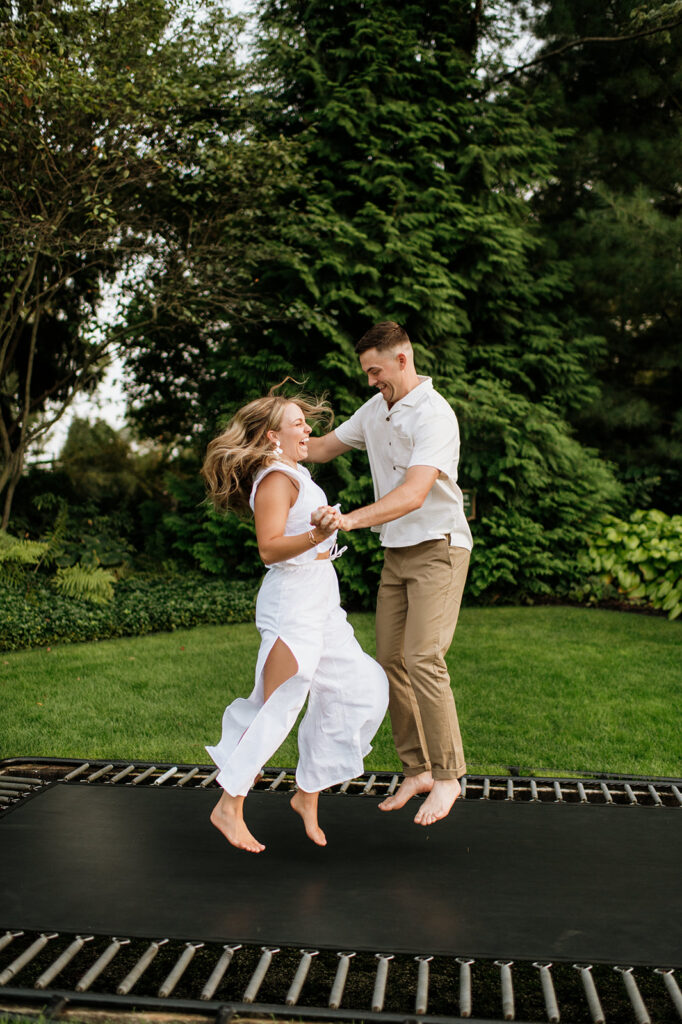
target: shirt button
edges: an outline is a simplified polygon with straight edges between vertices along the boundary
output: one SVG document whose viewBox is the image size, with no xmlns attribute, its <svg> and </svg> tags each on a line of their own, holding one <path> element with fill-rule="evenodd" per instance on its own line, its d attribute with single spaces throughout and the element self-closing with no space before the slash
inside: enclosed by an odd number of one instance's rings
<svg viewBox="0 0 682 1024">
<path fill-rule="evenodd" d="M 390 421 L 390 416 L 387 416 L 386 419 L 387 422 Z"/>
</svg>

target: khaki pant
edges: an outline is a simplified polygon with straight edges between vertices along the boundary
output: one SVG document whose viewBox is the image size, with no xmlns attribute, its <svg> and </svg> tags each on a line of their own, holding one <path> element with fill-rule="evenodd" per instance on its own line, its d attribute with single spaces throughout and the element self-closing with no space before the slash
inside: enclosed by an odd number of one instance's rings
<svg viewBox="0 0 682 1024">
<path fill-rule="evenodd" d="M 464 776 L 466 769 L 457 715 L 445 658 L 454 634 L 471 553 L 465 548 L 450 546 L 448 539 L 444 538 L 401 548 L 386 549 L 377 602 L 376 626 L 377 636 L 377 659 L 387 673 L 390 688 L 389 707 L 395 745 L 407 776 L 431 770 L 434 779 L 450 779 Z"/>
</svg>

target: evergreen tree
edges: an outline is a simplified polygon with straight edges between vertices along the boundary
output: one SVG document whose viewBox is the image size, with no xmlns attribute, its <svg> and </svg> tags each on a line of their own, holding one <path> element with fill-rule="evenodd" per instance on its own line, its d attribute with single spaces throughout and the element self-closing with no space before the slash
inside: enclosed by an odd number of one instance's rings
<svg viewBox="0 0 682 1024">
<path fill-rule="evenodd" d="M 682 4 L 643 3 L 639 0 L 612 0 L 596 4 L 586 0 L 543 0 L 532 29 L 543 42 L 539 62 L 526 73 L 536 101 L 540 100 L 545 122 L 566 132 L 554 175 L 536 195 L 535 206 L 553 252 L 570 264 L 573 290 L 568 300 L 568 315 L 582 317 L 587 330 L 604 337 L 607 343 L 598 371 L 601 388 L 595 402 L 570 414 L 582 440 L 597 447 L 604 458 L 614 462 L 627 489 L 629 507 L 657 507 L 671 513 L 678 511 L 682 486 L 682 302 L 680 259 L 682 252 L 682 105 Z"/>
<path fill-rule="evenodd" d="M 591 375 L 600 342 L 552 312 L 556 297 L 568 287 L 566 268 L 543 255 L 527 197 L 550 174 L 557 151 L 553 132 L 541 126 L 522 93 L 510 86 L 489 97 L 483 90 L 476 66 L 480 4 L 456 0 L 394 4 L 384 0 L 346 0 L 343 5 L 318 0 L 267 0 L 262 4 L 259 36 L 263 102 L 261 129 L 268 137 L 288 139 L 302 155 L 298 180 L 280 191 L 279 251 L 254 269 L 257 293 L 268 314 L 261 322 L 215 331 L 209 372 L 216 380 L 207 411 L 208 433 L 229 412 L 288 373 L 307 380 L 309 388 L 328 391 L 342 418 L 369 396 L 352 344 L 373 322 L 391 318 L 403 324 L 414 341 L 419 371 L 432 374 L 460 417 L 463 429 L 462 485 L 479 491 L 471 591 L 489 596 L 550 593 L 566 570 L 579 539 L 616 492 L 606 467 L 571 439 L 564 419 L 596 394 Z M 353 454 L 320 469 L 321 482 L 348 507 L 372 500 L 366 460 Z M 359 598 L 373 594 L 375 582 L 359 569 L 377 564 L 371 536 L 350 534 L 351 552 L 339 564 L 340 572 Z"/>
</svg>

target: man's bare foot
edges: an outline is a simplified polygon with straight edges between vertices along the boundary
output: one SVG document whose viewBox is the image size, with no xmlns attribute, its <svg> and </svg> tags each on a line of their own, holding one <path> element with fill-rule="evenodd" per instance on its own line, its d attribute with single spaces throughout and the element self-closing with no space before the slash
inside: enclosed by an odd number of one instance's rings
<svg viewBox="0 0 682 1024">
<path fill-rule="evenodd" d="M 414 818 L 415 823 L 426 826 L 431 824 L 447 816 L 453 805 L 461 793 L 461 786 L 457 779 L 450 780 L 435 780 L 429 795 Z"/>
<path fill-rule="evenodd" d="M 214 808 L 210 816 L 211 823 L 218 829 L 233 846 L 248 852 L 261 853 L 266 847 L 254 838 L 246 826 L 243 817 L 243 809 L 244 797 L 233 797 L 224 791 L 218 803 Z"/>
<path fill-rule="evenodd" d="M 327 842 L 325 834 L 319 826 L 317 815 L 318 793 L 307 793 L 299 788 L 294 794 L 290 802 L 292 809 L 302 818 L 307 836 L 315 843 L 320 846 L 326 846 Z"/>
<path fill-rule="evenodd" d="M 434 785 L 433 779 L 430 771 L 426 771 L 417 775 L 405 777 L 398 789 L 397 793 L 387 798 L 378 805 L 380 810 L 385 811 L 392 811 L 402 807 L 414 796 L 421 793 L 429 793 Z"/>
</svg>

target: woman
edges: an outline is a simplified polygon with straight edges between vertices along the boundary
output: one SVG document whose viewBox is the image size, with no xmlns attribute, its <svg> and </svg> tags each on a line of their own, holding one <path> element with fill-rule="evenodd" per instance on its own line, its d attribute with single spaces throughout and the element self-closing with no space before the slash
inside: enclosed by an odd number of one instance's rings
<svg viewBox="0 0 682 1024">
<path fill-rule="evenodd" d="M 323 847 L 327 840 L 317 820 L 318 791 L 359 775 L 372 738 L 386 713 L 389 686 L 382 668 L 361 649 L 340 605 L 337 578 L 332 562 L 338 554 L 335 529 L 311 526 L 311 514 L 328 502 L 301 462 L 307 457 L 307 440 L 312 430 L 305 418 L 332 418 L 328 406 L 299 395 L 293 400 L 271 393 L 242 407 L 222 434 L 209 444 L 202 472 L 215 507 L 253 512 L 259 553 L 268 570 L 257 599 L 256 624 L 261 634 L 254 689 L 248 699 L 237 698 L 225 711 L 219 745 L 206 748 L 220 770 L 217 778 L 224 791 L 210 819 L 234 847 L 257 853 L 265 848 L 249 831 L 243 819 L 243 801 L 259 771 L 288 735 L 307 697 L 309 706 L 298 731 L 299 759 L 296 776 L 297 788 L 290 805 L 302 818 L 308 838 Z"/>
</svg>

